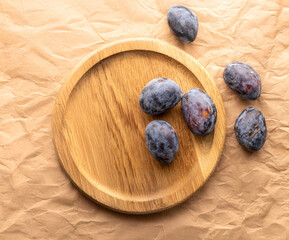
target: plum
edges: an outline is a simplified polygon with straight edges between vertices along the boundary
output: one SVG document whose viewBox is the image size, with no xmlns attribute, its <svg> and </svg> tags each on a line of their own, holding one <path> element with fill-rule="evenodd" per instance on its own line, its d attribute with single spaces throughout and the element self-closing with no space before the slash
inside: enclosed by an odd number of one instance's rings
<svg viewBox="0 0 289 240">
<path fill-rule="evenodd" d="M 235 135 L 238 142 L 246 149 L 250 151 L 257 151 L 262 148 L 266 140 L 267 135 L 267 131 L 266 124 L 264 116 L 261 111 L 256 108 L 252 107 L 247 107 L 249 108 L 244 109 L 238 117 L 235 123 L 234 129 L 235 131 Z"/>
<path fill-rule="evenodd" d="M 226 66 L 223 73 L 223 77 L 225 82 L 229 87 L 232 90 L 241 97 L 245 99 L 252 100 L 254 100 L 258 98 L 261 94 L 261 79 L 258 73 L 249 65 L 245 63 L 241 62 L 233 62 Z"/>
<path fill-rule="evenodd" d="M 212 132 L 215 126 L 217 118 L 217 110 L 215 105 L 213 101 L 207 93 L 202 90 L 197 88 L 193 88 L 183 95 L 182 100 L 181 107 L 184 120 L 188 127 L 195 135 L 199 136 L 203 136 L 207 135 Z"/>
<path fill-rule="evenodd" d="M 139 104 L 143 112 L 153 115 L 157 115 L 162 113 L 174 107 L 181 99 L 183 93 L 180 87 L 173 80 L 166 78 L 158 78 L 150 81 L 143 89 L 139 97 Z"/>
<path fill-rule="evenodd" d="M 196 38 L 198 31 L 198 19 L 196 15 L 196 14 L 186 7 L 181 5 L 173 5 L 169 10 L 167 14 L 167 18 L 169 26 L 172 31 L 179 40 L 185 42 L 193 42 Z"/>
<path fill-rule="evenodd" d="M 178 151 L 179 146 L 179 142 L 177 134 L 173 127 L 168 123 L 164 121 L 160 120 L 156 120 L 151 122 L 146 126 L 145 133 L 146 144 L 149 151 L 154 158 L 159 161 L 163 163 L 169 163 L 173 161 Z"/>
</svg>

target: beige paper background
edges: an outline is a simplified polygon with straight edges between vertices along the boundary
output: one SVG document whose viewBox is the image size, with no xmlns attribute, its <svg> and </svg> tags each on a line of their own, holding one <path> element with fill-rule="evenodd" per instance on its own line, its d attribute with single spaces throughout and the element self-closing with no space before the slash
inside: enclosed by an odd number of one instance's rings
<svg viewBox="0 0 289 240">
<path fill-rule="evenodd" d="M 190 1 L 140 0 L 121 1 L 113 0 L 51 0 L 47 1 L 27 0 L 0 0 L 0 183 L 0 240 L 33 239 L 119 239 L 123 240 L 164 239 L 172 240 L 181 239 L 289 239 L 289 75 L 289 2 L 285 0 L 266 1 L 262 0 L 237 0 L 233 1 L 199 0 Z M 204 65 L 218 85 L 223 98 L 227 116 L 227 137 L 223 154 L 215 172 L 202 189 L 186 202 L 168 211 L 144 216 L 130 216 L 104 209 L 87 199 L 75 189 L 60 167 L 52 141 L 50 120 L 55 98 L 61 86 L 63 77 L 84 57 L 92 51 L 110 42 L 131 37 L 147 37 L 161 39 L 179 47 L 196 58 Z M 249 154 L 240 148 L 235 138 L 233 128 L 236 117 L 246 106 L 253 106 L 262 110 L 267 120 L 268 138 L 262 150 L 253 154 Z M 262 96 L 256 101 L 243 101 L 231 92 L 225 84 L 222 77 L 224 66 L 233 61 L 241 61 L 251 64 L 259 73 L 263 82 Z M 198 37 L 193 44 L 183 44 L 177 41 L 167 26 L 166 12 L 172 4 L 183 4 L 193 9 L 198 16 L 200 23 Z"/>
</svg>

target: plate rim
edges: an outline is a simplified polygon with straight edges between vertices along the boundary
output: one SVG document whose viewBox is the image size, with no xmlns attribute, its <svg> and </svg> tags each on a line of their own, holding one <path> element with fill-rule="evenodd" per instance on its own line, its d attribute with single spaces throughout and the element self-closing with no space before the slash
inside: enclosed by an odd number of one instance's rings
<svg viewBox="0 0 289 240">
<path fill-rule="evenodd" d="M 221 95 L 215 82 L 205 68 L 195 58 L 179 48 L 161 40 L 148 38 L 131 38 L 117 41 L 107 44 L 93 51 L 89 54 L 73 68 L 68 75 L 64 77 L 63 84 L 57 95 L 53 111 L 51 125 L 52 123 L 53 140 L 61 167 L 72 182 L 82 193 L 90 199 L 105 207 L 119 212 L 133 214 L 145 214 L 159 212 L 173 207 L 185 201 L 200 189 L 208 180 L 214 171 L 219 162 L 224 147 L 226 135 L 226 115 Z M 203 182 L 189 194 L 188 194 L 182 199 L 166 205 L 156 207 L 149 210 L 147 209 L 150 204 L 146 206 L 141 206 L 146 202 L 139 202 L 120 199 L 117 201 L 123 201 L 126 206 L 125 210 L 117 204 L 111 205 L 99 201 L 101 195 L 103 194 L 107 196 L 110 195 L 98 189 L 98 191 L 93 191 L 87 189 L 86 184 L 96 187 L 81 173 L 68 150 L 63 152 L 57 139 L 65 139 L 60 133 L 63 127 L 63 123 L 66 106 L 68 102 L 71 93 L 78 82 L 86 72 L 99 62 L 116 54 L 134 50 L 150 51 L 165 55 L 173 59 L 188 69 L 201 83 L 204 88 L 210 88 L 215 89 L 216 98 L 220 99 L 218 112 L 220 108 L 223 114 L 223 130 L 221 136 L 221 146 L 217 154 L 215 164 L 207 176 L 204 176 Z M 75 171 L 77 171 L 80 177 L 78 178 L 73 178 L 74 174 L 70 174 Z M 72 166 L 66 163 L 66 158 L 71 159 Z M 143 209 L 136 209 L 136 204 L 139 207 Z M 194 66 L 195 70 L 191 70 Z M 60 142 L 62 143 L 62 145 L 67 143 Z M 96 196 L 100 197 L 98 200 Z"/>
</svg>

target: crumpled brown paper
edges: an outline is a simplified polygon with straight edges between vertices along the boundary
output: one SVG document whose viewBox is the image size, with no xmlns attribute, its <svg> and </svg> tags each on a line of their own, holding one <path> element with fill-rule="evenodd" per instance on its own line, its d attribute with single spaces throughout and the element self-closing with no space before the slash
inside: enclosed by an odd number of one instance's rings
<svg viewBox="0 0 289 240">
<path fill-rule="evenodd" d="M 118 239 L 122 240 L 163 239 L 275 239 L 289 239 L 289 122 L 288 118 L 289 106 L 289 2 L 285 0 L 247 0 L 226 1 L 208 0 L 181 1 L 131 0 L 124 1 L 110 0 L 86 1 L 78 0 L 22 1 L 0 0 L 0 202 L 0 240 L 33 239 Z M 131 37 L 149 37 L 164 40 L 179 47 L 196 58 L 204 65 L 218 85 L 223 98 L 227 116 L 227 137 L 223 154 L 215 172 L 202 189 L 186 202 L 168 211 L 144 216 L 133 216 L 117 213 L 103 208 L 87 199 L 75 189 L 60 167 L 52 141 L 50 120 L 55 98 L 61 86 L 63 77 L 84 57 L 92 51 L 107 43 Z M 267 120 L 268 138 L 262 150 L 251 155 L 239 147 L 234 135 L 233 126 L 236 118 L 241 111 L 248 106 L 254 106 L 262 110 Z M 254 67 L 262 78 L 263 88 L 261 97 L 255 101 L 245 101 L 236 96 L 225 84 L 222 77 L 224 66 L 233 61 L 243 61 Z M 167 24 L 166 13 L 170 6 L 176 4 L 183 4 L 195 11 L 199 19 L 199 31 L 196 41 L 191 44 L 184 44 L 177 41 L 170 31 Z"/>
</svg>

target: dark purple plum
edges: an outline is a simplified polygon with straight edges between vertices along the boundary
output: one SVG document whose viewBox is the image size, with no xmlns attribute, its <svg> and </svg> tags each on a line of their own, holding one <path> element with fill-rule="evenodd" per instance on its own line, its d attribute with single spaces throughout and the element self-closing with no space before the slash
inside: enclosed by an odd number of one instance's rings
<svg viewBox="0 0 289 240">
<path fill-rule="evenodd" d="M 241 62 L 233 62 L 226 66 L 223 73 L 223 77 L 225 82 L 229 87 L 232 90 L 241 97 L 245 99 L 252 100 L 254 100 L 258 98 L 261 94 L 261 79 L 258 73 L 249 65 L 245 63 Z"/>
<path fill-rule="evenodd" d="M 145 134 L 146 144 L 149 151 L 154 158 L 159 161 L 163 163 L 169 163 L 173 161 L 178 151 L 179 146 L 179 142 L 177 134 L 173 127 L 168 123 L 164 121 L 160 120 L 155 120 L 157 121 L 153 121 L 148 124 L 145 130 Z"/>
<path fill-rule="evenodd" d="M 242 112 L 238 117 L 235 123 L 235 128 L 234 126 L 235 134 L 236 138 L 241 145 L 246 149 L 250 151 L 256 151 L 262 148 L 266 140 L 267 132 L 266 124 L 265 119 L 261 111 L 253 107 L 249 107 L 242 111 Z"/>
<path fill-rule="evenodd" d="M 183 117 L 188 127 L 195 135 L 199 136 L 203 136 L 207 135 L 212 132 L 215 126 L 217 118 L 217 110 L 215 105 L 213 101 L 207 93 L 202 90 L 197 88 L 193 88 L 182 96 L 182 101 L 181 106 Z"/>
<path fill-rule="evenodd" d="M 145 86 L 140 95 L 139 100 L 139 104 L 143 112 L 153 115 L 157 115 L 162 113 L 174 107 L 181 99 L 183 94 L 181 88 L 173 80 L 166 78 L 158 78 L 152 80 Z"/>
<path fill-rule="evenodd" d="M 169 26 L 172 31 L 179 40 L 185 42 L 193 42 L 196 38 L 198 31 L 198 19 L 196 15 L 196 14 L 186 7 L 181 5 L 173 5 L 169 10 L 167 14 L 167 18 Z"/>
</svg>

